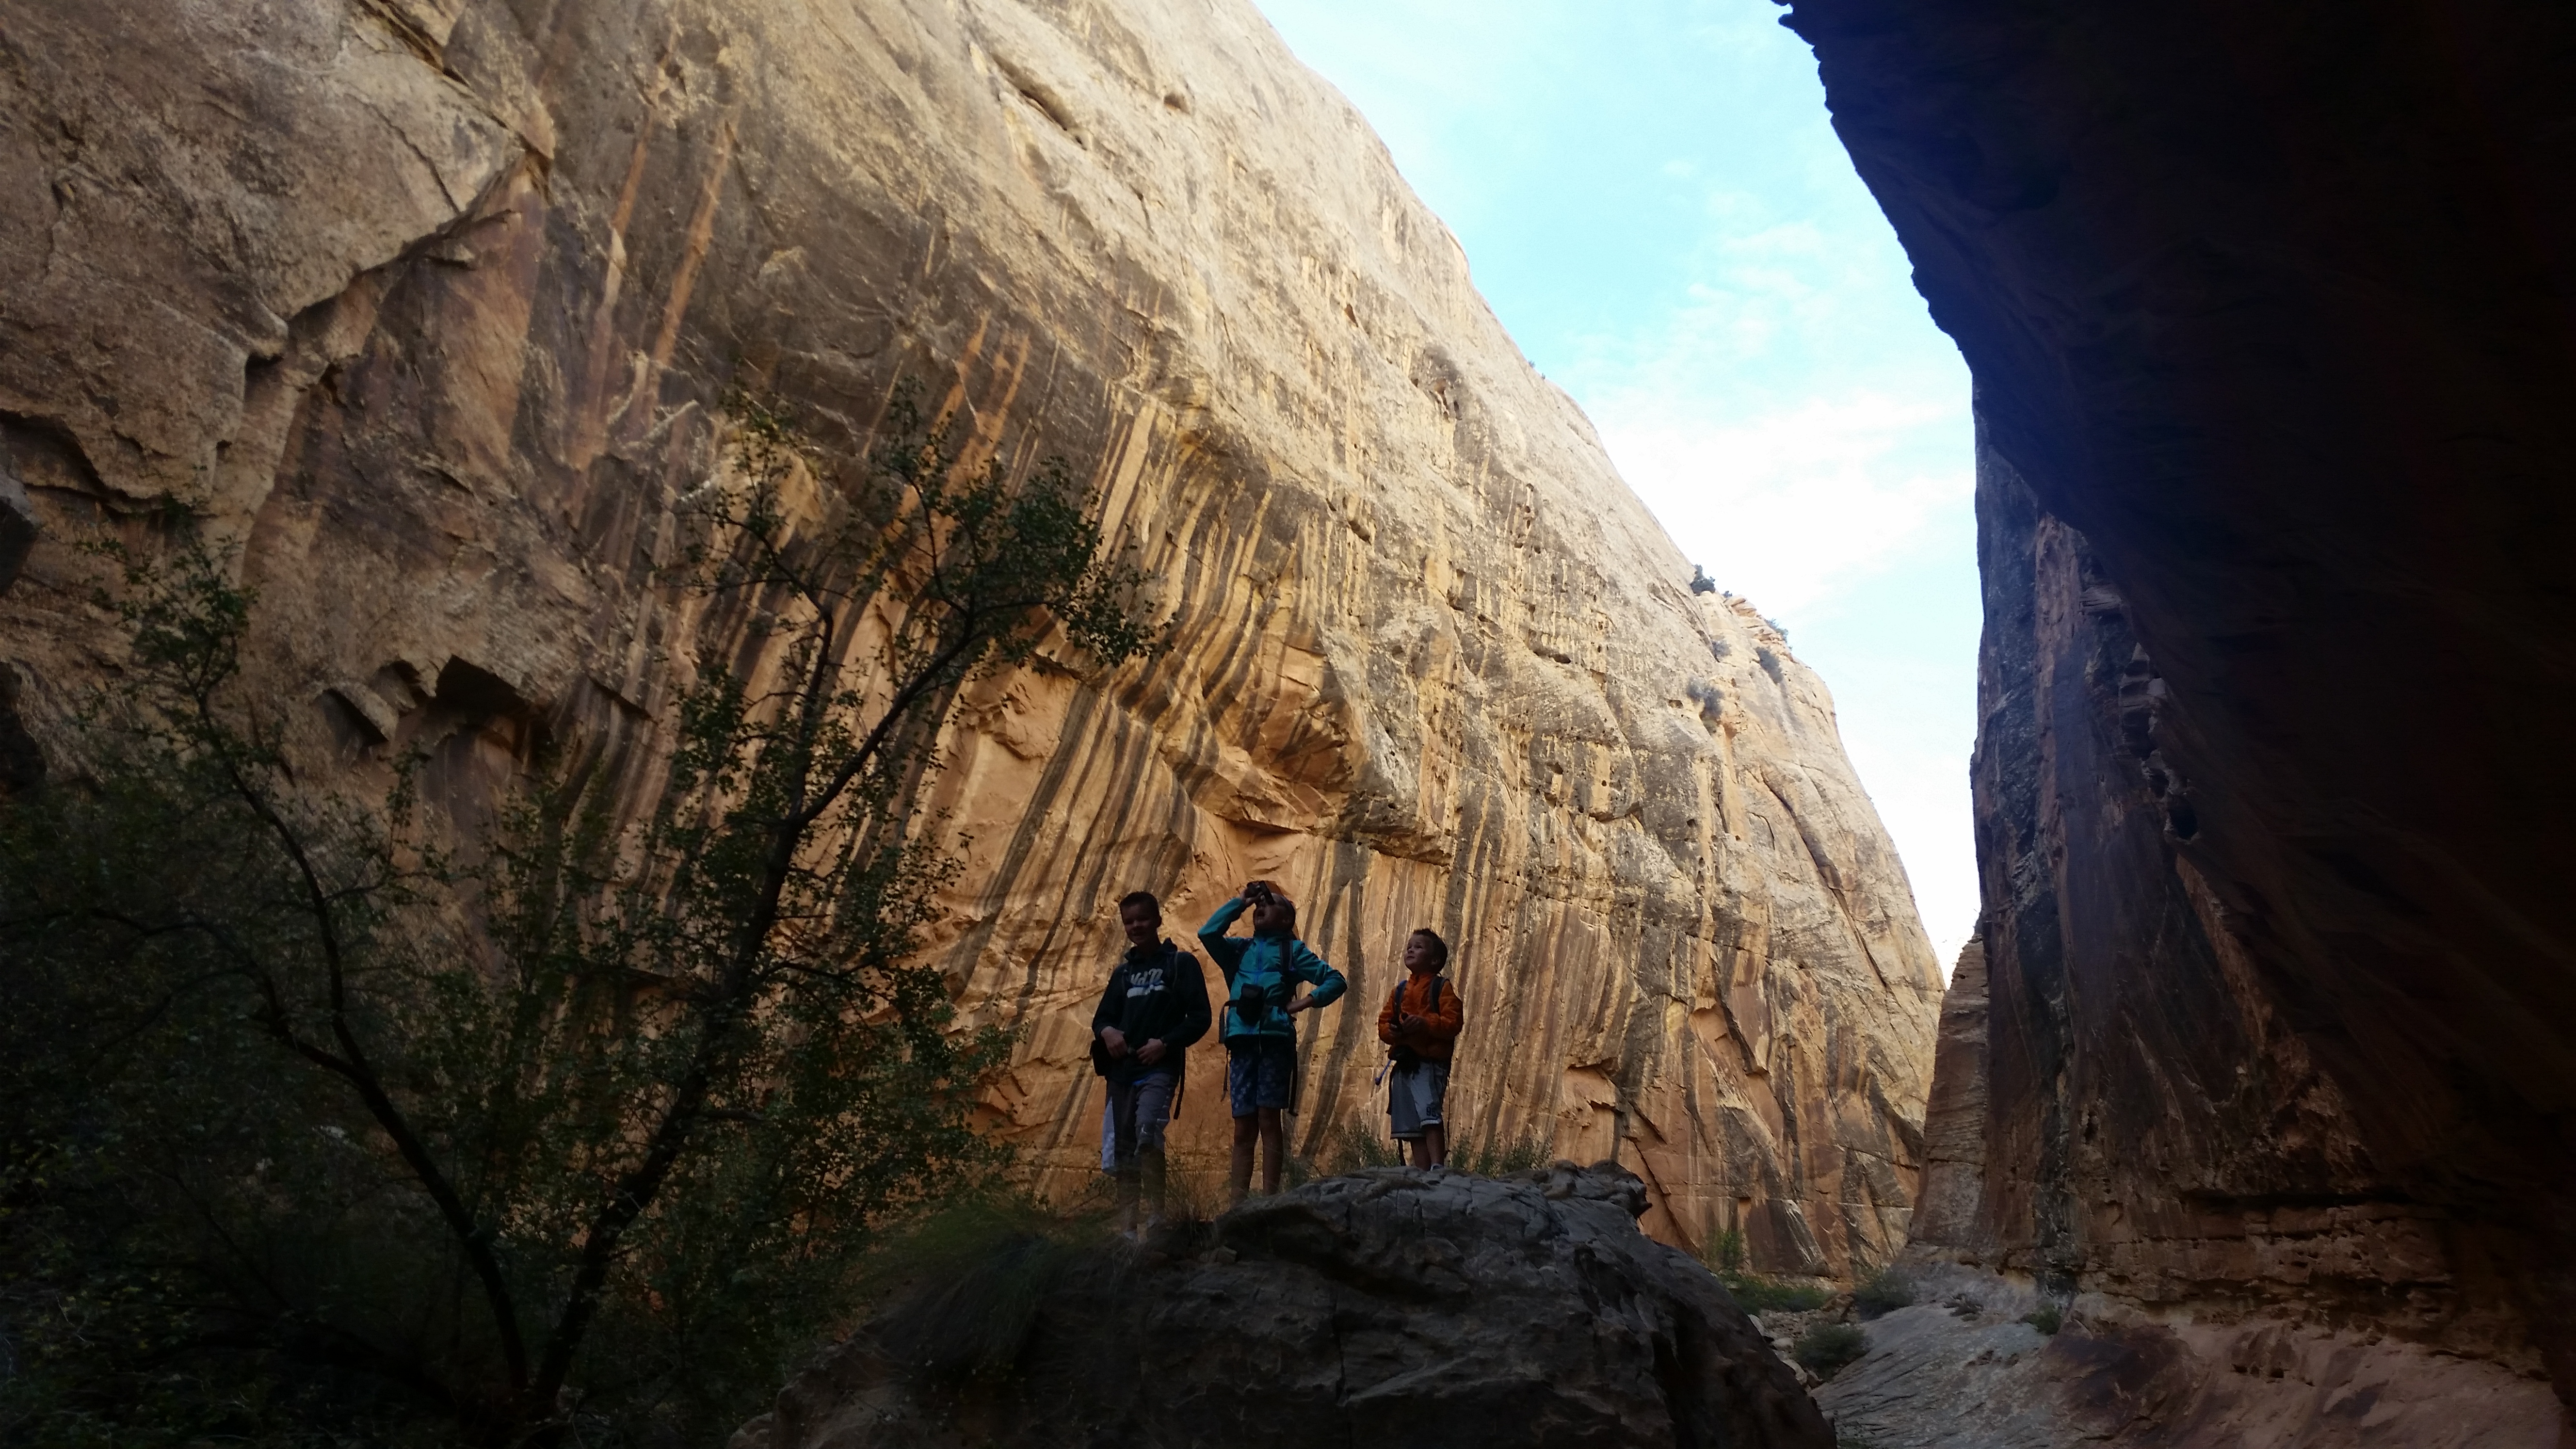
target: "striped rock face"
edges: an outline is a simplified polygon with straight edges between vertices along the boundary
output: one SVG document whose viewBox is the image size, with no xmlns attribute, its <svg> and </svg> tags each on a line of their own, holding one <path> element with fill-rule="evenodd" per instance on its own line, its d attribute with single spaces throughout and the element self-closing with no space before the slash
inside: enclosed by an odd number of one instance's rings
<svg viewBox="0 0 2576 1449">
<path fill-rule="evenodd" d="M 67 536 L 146 499 L 188 491 L 241 540 L 264 606 L 255 672 L 290 707 L 315 770 L 375 770 L 389 744 L 432 746 L 429 798 L 470 819 L 542 736 L 645 793 L 658 720 L 694 660 L 757 655 L 740 619 L 692 611 L 654 582 L 677 497 L 721 463 L 728 387 L 781 397 L 829 452 L 853 453 L 906 378 L 954 415 L 974 457 L 1068 460 L 1151 577 L 1170 648 L 1111 675 L 1048 667 L 978 682 L 957 701 L 936 800 L 967 864 L 933 945 L 970 1017 L 1024 1030 L 989 1120 L 1060 1191 L 1095 1171 L 1099 1101 L 1083 1038 L 1128 889 L 1160 892 L 1180 940 L 1244 878 L 1276 879 L 1301 903 L 1301 936 L 1351 978 L 1349 1003 L 1306 1019 L 1293 1151 L 1329 1163 L 1348 1128 L 1377 1126 L 1375 1018 L 1411 927 L 1443 932 L 1467 1015 L 1451 1098 L 1452 1138 L 1626 1163 L 1649 1184 L 1648 1231 L 1688 1246 L 1737 1227 L 1759 1268 L 1833 1273 L 1893 1254 L 1912 1203 L 1941 978 L 1890 844 L 1840 749 L 1827 692 L 1747 603 L 1688 591 L 1691 568 L 1620 482 L 1579 410 L 1526 363 L 1472 287 L 1464 257 L 1347 103 L 1297 64 L 1248 3 L 839 0 L 280 0 L 252 23 L 211 8 L 60 7 L 10 21 L 0 158 L 0 425 L 40 534 L 0 612 L 11 721 L 42 739 L 108 652 Z M 1186 1173 L 1212 1176 L 1227 1136 L 1218 1053 L 1196 1053 L 1175 1142 Z"/>
</svg>

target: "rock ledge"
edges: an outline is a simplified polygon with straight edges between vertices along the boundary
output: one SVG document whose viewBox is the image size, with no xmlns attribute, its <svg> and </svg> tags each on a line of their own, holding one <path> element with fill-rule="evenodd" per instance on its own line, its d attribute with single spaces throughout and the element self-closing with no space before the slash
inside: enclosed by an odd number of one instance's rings
<svg viewBox="0 0 2576 1449">
<path fill-rule="evenodd" d="M 1828 1446 L 1832 1438 L 1815 1406 L 1704 1267 L 1639 1232 L 1645 1185 L 1615 1164 L 1559 1165 L 1496 1180 L 1441 1170 L 1375 1169 L 1317 1181 L 1226 1214 L 1213 1225 L 1171 1230 L 1139 1249 L 1111 1242 L 1053 1281 L 1007 1378 L 941 1383 L 898 1364 L 900 1335 L 883 1318 L 819 1359 L 785 1389 L 775 1412 L 745 1427 L 731 1449 L 867 1449 L 895 1445 L 1303 1445 L 1328 1442 L 1505 1443 L 1521 1446 Z"/>
</svg>

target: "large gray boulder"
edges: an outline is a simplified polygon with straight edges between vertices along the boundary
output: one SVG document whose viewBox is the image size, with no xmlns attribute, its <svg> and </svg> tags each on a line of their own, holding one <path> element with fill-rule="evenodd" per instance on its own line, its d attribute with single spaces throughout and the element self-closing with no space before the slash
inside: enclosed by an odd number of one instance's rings
<svg viewBox="0 0 2576 1449">
<path fill-rule="evenodd" d="M 1821 1414 L 1705 1267 L 1637 1230 L 1645 1192 L 1637 1177 L 1607 1162 L 1586 1170 L 1566 1164 L 1496 1180 L 1442 1170 L 1374 1169 L 1317 1181 L 1226 1214 L 1209 1229 L 1174 1231 L 1138 1250 L 1116 1241 L 1075 1256 L 1050 1276 L 1003 1371 L 942 1376 L 922 1334 L 954 1340 L 956 1326 L 909 1322 L 898 1307 L 816 1362 L 734 1440 L 734 1449 L 870 1449 L 898 1445 L 1302 1446 L 1322 1444 L 1557 1446 L 1831 1446 Z"/>
</svg>

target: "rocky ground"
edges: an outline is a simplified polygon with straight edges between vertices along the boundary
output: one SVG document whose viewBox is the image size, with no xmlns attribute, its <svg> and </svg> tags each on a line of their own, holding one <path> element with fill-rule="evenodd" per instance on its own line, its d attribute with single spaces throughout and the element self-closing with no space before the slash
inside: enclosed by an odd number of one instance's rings
<svg viewBox="0 0 2576 1449">
<path fill-rule="evenodd" d="M 1820 1308 L 1808 1310 L 1774 1310 L 1749 1314 L 1750 1322 L 1779 1358 L 1789 1367 L 1802 1386 L 1812 1390 L 1826 1381 L 1797 1360 L 1796 1352 L 1799 1341 L 1818 1328 L 1840 1325 L 1855 1321 L 1850 1295 L 1841 1293 Z"/>
<path fill-rule="evenodd" d="M 2110 1443 L 2176 1449 L 2295 1445 L 2299 1449 L 2558 1449 L 2560 1411 L 2547 1379 L 2448 1355 L 2371 1332 L 2335 1332 L 2264 1316 L 2224 1322 L 2156 1321 L 2091 1294 L 2076 1296 L 2052 1335 L 2028 1321 L 2042 1301 L 2029 1286 L 1983 1271 L 1936 1267 L 1916 1271 L 1916 1302 L 1862 1325 L 1869 1351 L 1818 1388 L 1816 1398 L 1846 1449 L 2058 1449 Z"/>
<path fill-rule="evenodd" d="M 955 1353 L 957 1318 L 969 1302 L 949 1285 L 895 1304 L 789 1384 L 774 1412 L 743 1428 L 731 1449 L 879 1449 L 883 1446 L 1301 1446 L 1326 1443 L 1485 1444 L 1567 1449 L 1658 1444 L 1826 1449 L 1834 1440 L 1816 1405 L 1703 1265 L 1639 1232 L 1643 1184 L 1618 1166 L 1561 1164 L 1495 1180 L 1444 1170 L 1370 1169 L 1310 1183 L 1204 1223 L 1172 1226 L 1140 1245 L 1094 1241 L 1030 1278 L 1029 1312 L 978 1370 Z M 971 1311 L 989 1318 L 1009 1294 L 982 1294 Z"/>
</svg>

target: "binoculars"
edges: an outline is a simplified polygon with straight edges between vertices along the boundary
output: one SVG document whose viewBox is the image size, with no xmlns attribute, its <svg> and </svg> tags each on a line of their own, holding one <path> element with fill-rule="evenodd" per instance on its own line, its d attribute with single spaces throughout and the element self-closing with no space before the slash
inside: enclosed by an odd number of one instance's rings
<svg viewBox="0 0 2576 1449">
<path fill-rule="evenodd" d="M 1239 1021 L 1248 1028 L 1258 1028 L 1265 1024 L 1274 1007 L 1283 1006 L 1293 988 L 1285 983 L 1276 983 L 1266 986 L 1245 983 L 1239 985 L 1231 1004 Z"/>
</svg>

